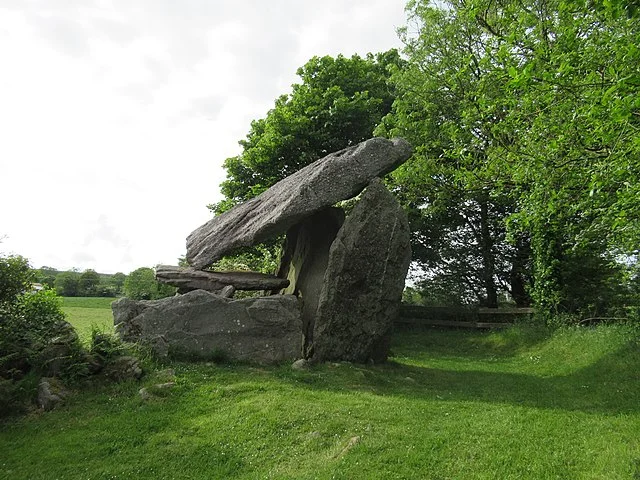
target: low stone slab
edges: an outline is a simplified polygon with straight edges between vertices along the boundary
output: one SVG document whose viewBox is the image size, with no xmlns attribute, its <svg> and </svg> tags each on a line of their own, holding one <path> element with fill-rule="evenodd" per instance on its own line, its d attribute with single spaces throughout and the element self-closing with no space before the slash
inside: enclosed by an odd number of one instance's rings
<svg viewBox="0 0 640 480">
<path fill-rule="evenodd" d="M 207 358 L 222 357 L 234 360 L 256 363 L 270 363 L 299 359 L 301 352 L 301 318 L 299 300 L 291 295 L 284 295 L 233 300 L 200 289 L 185 294 L 153 301 L 139 301 L 123 298 L 112 304 L 116 331 L 124 340 L 146 343 L 160 356 L 171 354 Z"/>
<path fill-rule="evenodd" d="M 339 201 L 355 197 L 374 178 L 390 172 L 409 158 L 413 148 L 403 139 L 372 138 L 355 146 L 329 155 L 307 166 L 277 183 L 260 195 L 214 218 L 194 231 L 187 239 L 187 259 L 190 265 L 198 269 L 202 269 L 236 248 L 253 245 L 284 232 L 303 219 Z"/>
<path fill-rule="evenodd" d="M 45 377 L 40 379 L 38 386 L 38 393 L 37 400 L 39 407 L 46 411 L 51 410 L 63 402 L 71 394 L 64 386 L 59 379 L 52 377 L 51 378 Z"/>
<path fill-rule="evenodd" d="M 167 265 L 157 265 L 156 270 L 156 279 L 160 282 L 169 284 L 177 287 L 183 292 L 200 289 L 215 292 L 219 292 L 229 285 L 238 290 L 248 290 L 252 291 L 280 289 L 285 288 L 290 284 L 286 278 L 280 278 L 276 276 L 255 272 L 236 271 L 230 272 L 212 272 Z"/>
<path fill-rule="evenodd" d="M 399 313 L 401 297 L 411 256 L 408 220 L 406 215 L 394 197 L 377 178 L 369 185 L 354 209 L 346 219 L 331 247 L 315 321 L 312 352 L 312 358 L 317 361 L 342 360 L 364 363 L 369 361 L 380 362 L 387 359 L 392 326 Z"/>
</svg>

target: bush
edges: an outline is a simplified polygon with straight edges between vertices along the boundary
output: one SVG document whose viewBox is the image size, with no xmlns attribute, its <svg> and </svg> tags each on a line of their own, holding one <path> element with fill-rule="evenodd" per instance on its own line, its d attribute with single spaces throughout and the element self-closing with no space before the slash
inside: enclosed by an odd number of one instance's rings
<svg viewBox="0 0 640 480">
<path fill-rule="evenodd" d="M 17 406 L 23 404 L 25 399 L 34 396 L 39 375 L 54 375 L 69 379 L 86 373 L 86 365 L 84 353 L 76 332 L 70 324 L 66 322 L 59 297 L 50 289 L 31 293 L 31 285 L 34 275 L 26 259 L 18 256 L 0 257 L 0 406 L 0 414 L 6 414 Z"/>
<path fill-rule="evenodd" d="M 20 378 L 37 365 L 40 353 L 46 347 L 50 340 L 60 334 L 64 326 L 68 325 L 64 320 L 65 316 L 61 309 L 60 300 L 53 291 L 44 290 L 39 292 L 23 294 L 16 297 L 13 303 L 5 303 L 0 314 L 0 377 L 9 378 Z"/>
<path fill-rule="evenodd" d="M 124 293 L 126 297 L 136 300 L 152 300 L 174 295 L 176 291 L 176 287 L 160 283 L 155 278 L 155 273 L 153 269 L 146 267 L 142 267 L 131 272 L 126 278 L 124 282 Z"/>
<path fill-rule="evenodd" d="M 17 297 L 30 289 L 32 283 L 35 277 L 29 265 L 28 260 L 20 256 L 9 256 L 5 257 L 0 257 L 0 309 L 5 305 L 14 303 Z"/>
</svg>

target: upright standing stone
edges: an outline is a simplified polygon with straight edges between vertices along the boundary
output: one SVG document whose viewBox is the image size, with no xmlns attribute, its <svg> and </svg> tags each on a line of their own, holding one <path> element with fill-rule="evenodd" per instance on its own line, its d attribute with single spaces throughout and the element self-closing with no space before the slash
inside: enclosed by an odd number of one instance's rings
<svg viewBox="0 0 640 480">
<path fill-rule="evenodd" d="M 302 306 L 303 355 L 307 355 L 307 350 L 312 341 L 315 315 L 317 311 L 318 303 L 323 286 L 324 277 L 329 259 L 329 250 L 345 218 L 343 210 L 339 208 L 330 208 L 321 211 L 311 216 L 288 231 L 278 274 L 279 277 L 288 279 L 290 285 L 280 293 L 293 294 L 302 299 Z"/>
<path fill-rule="evenodd" d="M 203 269 L 235 248 L 253 245 L 284 232 L 305 218 L 340 201 L 355 197 L 374 178 L 388 173 L 408 159 L 413 149 L 404 139 L 393 139 L 373 138 L 354 146 L 329 155 L 309 165 L 280 181 L 258 196 L 214 218 L 194 231 L 187 239 L 187 261 L 197 269 Z"/>
<path fill-rule="evenodd" d="M 312 351 L 312 358 L 319 361 L 332 360 L 344 360 L 358 362 L 382 362 L 388 357 L 390 337 L 393 323 L 398 315 L 403 288 L 410 261 L 409 229 L 406 214 L 380 180 L 376 179 L 369 185 L 351 214 L 347 218 L 331 247 L 315 321 Z"/>
</svg>

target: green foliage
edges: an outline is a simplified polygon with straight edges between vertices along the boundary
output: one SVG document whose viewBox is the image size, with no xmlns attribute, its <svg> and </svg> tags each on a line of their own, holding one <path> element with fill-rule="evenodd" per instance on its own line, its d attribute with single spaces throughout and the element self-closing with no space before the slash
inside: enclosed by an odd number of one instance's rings
<svg viewBox="0 0 640 480">
<path fill-rule="evenodd" d="M 126 276 L 123 272 L 118 272 L 110 277 L 109 283 L 113 288 L 113 292 L 115 295 L 119 295 L 123 293 L 124 284 L 126 280 Z"/>
<path fill-rule="evenodd" d="M 226 160 L 224 166 L 227 171 L 227 179 L 221 185 L 225 200 L 211 207 L 218 214 L 235 204 L 252 198 L 282 179 L 325 155 L 360 142 L 371 137 L 374 129 L 384 115 L 389 112 L 393 98 L 393 92 L 387 84 L 390 71 L 403 63 L 396 50 L 375 55 L 344 57 L 314 57 L 296 72 L 303 82 L 293 85 L 291 94 L 280 96 L 264 119 L 253 121 L 246 139 L 240 142 L 243 149 L 241 154 Z"/>
<path fill-rule="evenodd" d="M 54 336 L 60 324 L 65 319 L 64 314 L 61 310 L 59 299 L 52 290 L 45 290 L 38 292 L 21 294 L 10 304 L 5 304 L 0 313 L 0 372 L 0 376 L 5 377 L 21 376 L 35 366 L 35 360 L 41 348 Z"/>
<path fill-rule="evenodd" d="M 214 263 L 211 268 L 215 271 L 251 271 L 272 274 L 277 271 L 279 264 L 279 242 L 276 241 L 242 249 L 232 256 L 227 256 Z"/>
<path fill-rule="evenodd" d="M 135 270 L 128 275 L 124 283 L 124 295 L 132 299 L 139 300 L 150 300 L 162 298 L 169 296 L 174 295 L 176 291 L 174 287 L 157 282 L 155 278 L 155 273 L 153 269 L 146 267 L 142 267 Z"/>
<path fill-rule="evenodd" d="M 91 269 L 86 269 L 80 276 L 78 280 L 78 292 L 77 292 L 79 296 L 93 296 L 97 294 L 99 285 L 101 280 L 99 275 L 96 271 Z"/>
<path fill-rule="evenodd" d="M 59 272 L 49 267 L 44 267 L 36 271 L 36 279 L 44 285 L 52 286 L 60 296 L 71 297 L 79 296 L 82 297 L 115 297 L 123 294 L 123 288 L 126 277 L 123 273 L 119 272 L 115 274 L 101 274 L 92 269 L 87 269 L 81 274 L 75 270 Z"/>
<path fill-rule="evenodd" d="M 57 294 L 61 296 L 66 296 L 68 297 L 77 296 L 79 293 L 80 273 L 73 271 L 64 271 L 66 272 L 61 272 L 57 275 L 54 283 Z"/>
<path fill-rule="evenodd" d="M 35 277 L 33 271 L 29 268 L 28 261 L 21 256 L 0 257 L 0 417 L 17 409 L 33 394 L 37 373 L 45 372 L 47 359 L 43 356 L 51 339 L 59 333 L 65 315 L 61 312 L 59 299 L 52 290 L 44 290 L 37 292 L 31 292 L 31 283 Z"/>
<path fill-rule="evenodd" d="M 224 166 L 228 176 L 220 187 L 225 199 L 210 207 L 218 215 L 235 205 L 258 195 L 280 180 L 322 157 L 370 138 L 375 127 L 390 110 L 393 99 L 393 89 L 387 83 L 391 70 L 403 64 L 397 51 L 392 50 L 377 55 L 368 54 L 365 58 L 355 55 L 349 58 L 340 55 L 336 57 L 314 57 L 296 71 L 302 82 L 293 85 L 291 93 L 278 98 L 265 118 L 253 121 L 246 139 L 239 142 L 242 147 L 241 155 L 226 159 Z M 276 269 L 279 241 L 272 241 L 227 257 L 217 269 L 236 264 L 253 265 L 252 270 L 273 273 Z"/>
<path fill-rule="evenodd" d="M 394 340 L 395 362 L 378 366 L 339 364 L 317 365 L 306 371 L 293 371 L 290 366 L 266 367 L 171 363 L 172 373 L 162 372 L 144 378 L 142 386 L 152 393 L 156 384 L 174 380 L 175 385 L 144 401 L 139 397 L 139 382 L 82 389 L 63 409 L 6 423 L 0 431 L 0 477 L 40 479 L 81 477 L 95 479 L 109 477 L 147 479 L 192 477 L 197 478 L 254 479 L 259 478 L 322 479 L 461 478 L 542 480 L 560 478 L 632 478 L 638 471 L 637 433 L 640 429 L 638 366 L 640 355 L 638 331 L 626 326 L 609 326 L 592 329 L 565 329 L 555 332 L 524 327 L 489 333 L 431 330 L 427 333 L 401 335 Z"/>
<path fill-rule="evenodd" d="M 97 326 L 93 326 L 91 334 L 91 340 L 89 348 L 89 353 L 98 359 L 103 364 L 116 357 L 131 354 L 131 346 L 126 344 L 112 332 L 105 332 Z"/>
<path fill-rule="evenodd" d="M 42 342 L 44 336 L 65 318 L 60 308 L 59 300 L 53 291 L 45 290 L 38 292 L 31 292 L 30 288 L 34 275 L 26 259 L 18 256 L 0 257 L 0 377 L 10 377 L 26 373 L 31 366 L 34 356 L 34 346 Z"/>
<path fill-rule="evenodd" d="M 35 277 L 29 266 L 28 260 L 20 256 L 4 256 L 0 258 L 0 308 L 5 305 L 15 302 L 17 297 L 25 292 L 30 290 L 32 283 Z"/>
<path fill-rule="evenodd" d="M 42 284 L 44 287 L 54 289 L 55 287 L 55 279 L 59 271 L 51 267 L 45 266 L 34 270 L 35 280 L 38 283 Z"/>
<path fill-rule="evenodd" d="M 547 312 L 576 311 L 604 313 L 618 307 L 616 292 L 605 293 L 606 300 L 593 302 L 594 294 L 624 281 L 623 267 L 611 262 L 619 253 L 634 254 L 640 230 L 638 204 L 640 163 L 639 120 L 640 17 L 612 2 L 594 5 L 590 3 L 540 0 L 493 2 L 486 0 L 452 0 L 444 3 L 415 0 L 408 2 L 411 28 L 403 30 L 407 67 L 396 71 L 391 79 L 397 92 L 392 114 L 384 118 L 379 134 L 405 136 L 417 146 L 414 158 L 393 175 L 401 198 L 410 211 L 416 256 L 443 291 L 451 291 L 451 286 L 463 287 L 455 296 L 482 298 L 472 289 L 481 287 L 488 304 L 492 287 L 523 296 L 525 283 L 538 308 Z"/>
</svg>

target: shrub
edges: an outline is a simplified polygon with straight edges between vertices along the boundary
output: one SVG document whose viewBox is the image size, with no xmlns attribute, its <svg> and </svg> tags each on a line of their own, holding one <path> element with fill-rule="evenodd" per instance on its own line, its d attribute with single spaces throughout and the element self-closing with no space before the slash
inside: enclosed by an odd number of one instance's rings
<svg viewBox="0 0 640 480">
<path fill-rule="evenodd" d="M 54 375 L 66 378 L 73 378 L 86 373 L 86 364 L 83 350 L 77 335 L 72 326 L 66 322 L 59 297 L 51 289 L 31 293 L 31 284 L 34 277 L 27 260 L 18 256 L 0 257 L 0 396 L 1 414 L 5 414 L 16 406 L 22 404 L 26 398 L 34 395 L 38 377 L 44 375 Z"/>
</svg>

